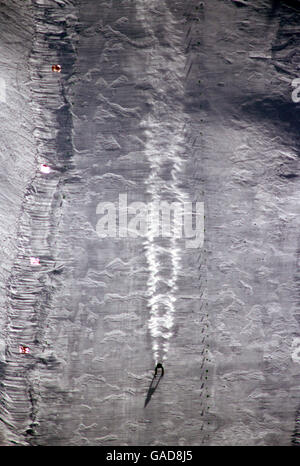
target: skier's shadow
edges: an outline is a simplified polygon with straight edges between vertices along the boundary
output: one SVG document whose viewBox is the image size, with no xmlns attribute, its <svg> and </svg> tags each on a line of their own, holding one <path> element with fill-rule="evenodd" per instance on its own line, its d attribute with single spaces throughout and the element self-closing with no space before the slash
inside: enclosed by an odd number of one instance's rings
<svg viewBox="0 0 300 466">
<path fill-rule="evenodd" d="M 154 375 L 152 379 L 151 383 L 149 387 L 145 402 L 144 407 L 145 408 L 150 401 L 152 396 L 156 390 L 162 377 L 162 375 Z"/>
</svg>

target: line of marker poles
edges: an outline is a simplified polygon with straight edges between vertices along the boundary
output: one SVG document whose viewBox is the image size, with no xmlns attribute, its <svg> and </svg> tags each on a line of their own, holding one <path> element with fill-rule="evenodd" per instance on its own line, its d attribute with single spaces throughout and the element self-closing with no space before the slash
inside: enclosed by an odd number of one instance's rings
<svg viewBox="0 0 300 466">
<path fill-rule="evenodd" d="M 40 172 L 47 175 L 51 173 L 52 171 L 51 167 L 45 163 L 40 164 Z M 33 267 L 40 267 L 41 265 L 39 257 L 35 257 L 31 256 L 29 259 L 30 261 L 30 265 Z M 19 347 L 19 353 L 22 354 L 28 354 L 30 353 L 30 349 L 28 346 L 20 344 Z M 61 65 L 57 64 L 53 65 L 52 66 L 52 71 L 58 73 L 62 72 L 61 71 Z"/>
</svg>

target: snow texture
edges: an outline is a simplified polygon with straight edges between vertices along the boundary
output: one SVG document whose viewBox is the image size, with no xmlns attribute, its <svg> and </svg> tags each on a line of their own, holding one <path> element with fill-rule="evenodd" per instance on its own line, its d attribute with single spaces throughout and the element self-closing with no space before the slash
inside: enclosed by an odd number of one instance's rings
<svg viewBox="0 0 300 466">
<path fill-rule="evenodd" d="M 0 247 L 0 445 L 189 445 L 300 445 L 299 176 L 298 172 L 300 105 L 292 99 L 293 80 L 300 78 L 299 51 L 300 4 L 295 0 L 50 0 L 2 0 L 0 8 L 0 110 L 1 114 Z M 130 202 L 203 202 L 205 211 L 204 245 L 190 250 L 182 239 L 153 237 L 150 230 L 144 238 L 100 238 L 97 232 L 99 202 L 117 202 L 119 194 L 126 193 Z M 144 406 L 156 362 L 163 361 L 166 372 L 149 403 Z M 61 65 L 61 73 L 52 72 L 53 64 Z M 26 354 L 19 350 L 20 345 L 30 348 Z"/>
</svg>

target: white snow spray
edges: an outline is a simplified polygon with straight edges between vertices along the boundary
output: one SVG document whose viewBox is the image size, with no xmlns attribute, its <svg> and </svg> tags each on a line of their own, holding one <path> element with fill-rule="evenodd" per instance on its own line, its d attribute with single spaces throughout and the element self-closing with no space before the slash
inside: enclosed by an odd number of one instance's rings
<svg viewBox="0 0 300 466">
<path fill-rule="evenodd" d="M 185 116 L 182 104 L 184 93 L 183 83 L 184 79 L 185 56 L 180 44 L 183 43 L 181 34 L 171 13 L 166 7 L 165 2 L 160 0 L 137 0 L 136 10 L 138 19 L 144 26 L 149 37 L 153 38 L 153 43 L 149 51 L 145 51 L 147 58 L 145 69 L 144 80 L 148 80 L 151 90 L 144 93 L 151 107 L 151 111 L 141 123 L 147 137 L 147 141 L 145 151 L 150 168 L 148 177 L 145 183 L 150 202 L 160 202 L 162 198 L 168 197 L 172 202 L 183 202 L 188 201 L 188 195 L 179 188 L 180 176 L 183 170 L 184 161 L 180 155 L 184 147 L 183 131 Z M 155 363 L 167 360 L 174 324 L 176 309 L 176 300 L 177 280 L 180 269 L 180 258 L 181 250 L 178 245 L 178 240 L 175 235 L 163 241 L 158 239 L 154 233 L 157 227 L 154 217 L 150 222 L 150 228 L 145 238 L 144 245 L 149 271 L 149 276 L 147 284 L 147 293 L 149 312 L 148 328 L 152 341 L 153 356 Z M 154 30 L 157 15 L 164 16 L 165 29 L 161 32 L 164 38 L 163 42 L 156 37 Z"/>
</svg>

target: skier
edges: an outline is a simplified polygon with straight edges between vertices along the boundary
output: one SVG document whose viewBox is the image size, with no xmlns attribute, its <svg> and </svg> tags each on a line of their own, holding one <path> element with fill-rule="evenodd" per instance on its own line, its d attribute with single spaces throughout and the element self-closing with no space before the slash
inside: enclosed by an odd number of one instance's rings
<svg viewBox="0 0 300 466">
<path fill-rule="evenodd" d="M 161 369 L 161 376 L 165 375 L 164 374 L 164 369 L 161 363 L 158 363 L 155 368 L 155 372 L 154 376 L 156 377 L 157 375 L 158 369 Z"/>
</svg>

